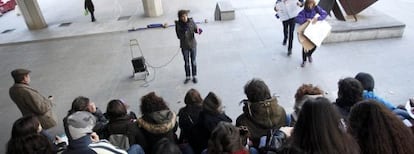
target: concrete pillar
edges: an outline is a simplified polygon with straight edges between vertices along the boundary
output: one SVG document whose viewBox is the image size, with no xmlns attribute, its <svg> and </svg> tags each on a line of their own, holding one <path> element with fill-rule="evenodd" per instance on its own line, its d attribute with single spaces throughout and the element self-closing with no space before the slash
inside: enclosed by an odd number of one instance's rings
<svg viewBox="0 0 414 154">
<path fill-rule="evenodd" d="M 41 11 L 38 4 L 37 0 L 16 0 L 17 4 L 18 5 L 27 25 L 30 30 L 41 29 L 47 27 L 47 25 L 45 21 Z"/>
<path fill-rule="evenodd" d="M 162 15 L 163 13 L 162 3 L 161 0 L 143 0 L 143 4 L 144 8 L 145 16 L 150 17 L 154 17 Z"/>
</svg>

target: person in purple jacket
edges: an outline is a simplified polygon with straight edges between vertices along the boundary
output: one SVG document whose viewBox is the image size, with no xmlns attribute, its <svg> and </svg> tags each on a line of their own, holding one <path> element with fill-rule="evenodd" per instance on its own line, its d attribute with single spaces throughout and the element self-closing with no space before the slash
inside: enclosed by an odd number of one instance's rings
<svg viewBox="0 0 414 154">
<path fill-rule="evenodd" d="M 307 22 L 312 22 L 310 23 L 314 24 L 318 21 L 320 21 L 324 20 L 327 16 L 328 15 L 326 11 L 316 4 L 315 0 L 306 0 L 304 5 L 304 9 L 301 11 L 299 13 L 296 18 L 296 23 L 300 24 L 301 25 Z M 301 67 L 304 67 L 305 65 L 306 60 L 309 59 L 310 64 L 312 61 L 312 54 L 316 49 L 316 45 L 314 48 L 306 52 L 304 48 L 302 48 L 302 62 Z"/>
</svg>

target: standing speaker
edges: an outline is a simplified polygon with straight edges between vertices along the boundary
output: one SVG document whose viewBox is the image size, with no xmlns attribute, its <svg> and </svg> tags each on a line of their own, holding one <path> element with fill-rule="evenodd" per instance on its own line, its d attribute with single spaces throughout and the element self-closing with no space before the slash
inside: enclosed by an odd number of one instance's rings
<svg viewBox="0 0 414 154">
<path fill-rule="evenodd" d="M 145 60 L 143 56 L 140 57 L 137 57 L 132 59 L 132 61 L 131 59 L 134 70 L 135 73 L 147 71 L 146 70 Z"/>
</svg>

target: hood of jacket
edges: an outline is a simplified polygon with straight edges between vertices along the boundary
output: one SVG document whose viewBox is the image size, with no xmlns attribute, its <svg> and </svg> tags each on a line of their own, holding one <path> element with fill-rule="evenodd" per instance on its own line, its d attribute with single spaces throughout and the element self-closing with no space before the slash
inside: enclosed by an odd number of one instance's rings
<svg viewBox="0 0 414 154">
<path fill-rule="evenodd" d="M 173 129 L 176 124 L 176 114 L 173 112 L 169 110 L 162 110 L 160 111 L 152 112 L 152 113 L 145 115 L 138 119 L 137 120 L 138 125 L 142 128 L 151 133 L 158 134 L 166 133 L 167 132 Z"/>
<path fill-rule="evenodd" d="M 285 123 L 286 118 L 286 114 L 284 109 L 280 106 L 279 106 L 276 98 L 272 96 L 272 98 L 262 101 L 257 102 L 253 102 L 245 101 L 244 104 L 243 110 L 244 114 L 246 114 L 249 120 L 263 128 L 272 128 L 278 125 L 282 122 Z"/>
</svg>

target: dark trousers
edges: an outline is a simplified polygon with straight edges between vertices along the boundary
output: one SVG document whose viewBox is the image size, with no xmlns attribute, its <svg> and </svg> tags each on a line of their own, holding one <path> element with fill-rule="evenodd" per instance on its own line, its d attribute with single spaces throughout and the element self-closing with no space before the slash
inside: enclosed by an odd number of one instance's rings
<svg viewBox="0 0 414 154">
<path fill-rule="evenodd" d="M 295 24 L 295 18 L 291 18 L 291 19 L 286 20 L 282 22 L 283 24 L 284 39 L 284 43 L 288 38 L 289 40 L 288 45 L 288 49 L 291 50 L 292 48 L 294 34 Z"/>
<path fill-rule="evenodd" d="M 182 52 L 185 64 L 184 66 L 185 68 L 186 77 L 190 77 L 191 76 L 190 71 L 190 59 L 191 61 L 191 70 L 192 76 L 196 76 L 197 75 L 196 58 L 196 48 L 191 48 L 193 49 L 182 49 Z"/>
<path fill-rule="evenodd" d="M 306 53 L 303 47 L 302 50 L 302 56 L 303 62 L 307 61 L 307 57 L 311 57 L 313 53 L 316 49 L 316 45 L 315 47 L 307 52 Z"/>
<path fill-rule="evenodd" d="M 91 21 L 95 21 L 94 12 L 94 10 L 92 9 L 88 9 L 88 10 L 90 13 L 91 17 Z"/>
</svg>

